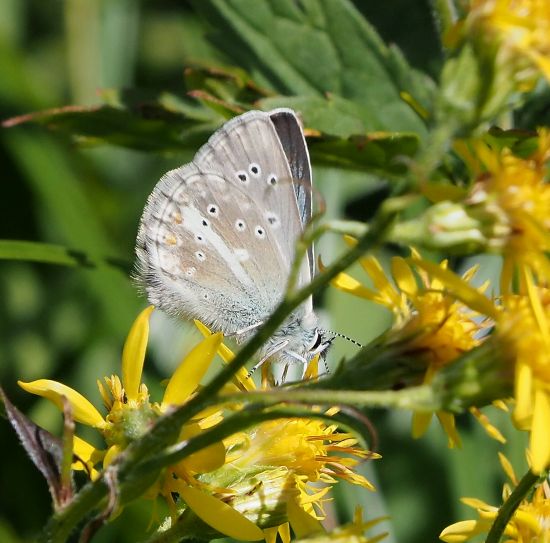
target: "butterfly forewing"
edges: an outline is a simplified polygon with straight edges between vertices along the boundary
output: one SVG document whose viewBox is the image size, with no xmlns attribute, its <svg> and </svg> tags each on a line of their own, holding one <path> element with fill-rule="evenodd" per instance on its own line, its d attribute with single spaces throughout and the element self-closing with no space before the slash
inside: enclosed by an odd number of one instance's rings
<svg viewBox="0 0 550 543">
<path fill-rule="evenodd" d="M 138 258 L 150 301 L 170 313 L 200 319 L 216 329 L 231 333 L 256 324 L 267 317 L 281 299 L 285 289 L 297 239 L 302 228 L 289 165 L 279 138 L 268 113 L 250 112 L 227 123 L 198 152 L 193 162 L 166 174 L 156 186 L 143 214 L 138 241 Z M 309 280 L 309 270 L 306 262 L 302 274 L 302 281 Z"/>
</svg>

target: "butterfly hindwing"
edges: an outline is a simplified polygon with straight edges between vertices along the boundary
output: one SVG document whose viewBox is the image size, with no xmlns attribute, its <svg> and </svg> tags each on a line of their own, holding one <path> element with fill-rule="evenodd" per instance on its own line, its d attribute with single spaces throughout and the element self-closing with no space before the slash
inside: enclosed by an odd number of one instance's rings
<svg viewBox="0 0 550 543">
<path fill-rule="evenodd" d="M 191 163 L 167 173 L 156 186 L 148 202 L 141 221 L 137 252 L 142 275 L 151 302 L 170 313 L 199 319 L 216 329 L 234 332 L 255 324 L 269 315 L 283 296 L 294 253 L 295 242 L 301 233 L 302 224 L 292 180 L 291 170 L 278 134 L 267 113 L 250 112 L 227 123 L 199 151 Z M 302 273 L 304 281 L 310 279 L 307 264 Z"/>
</svg>

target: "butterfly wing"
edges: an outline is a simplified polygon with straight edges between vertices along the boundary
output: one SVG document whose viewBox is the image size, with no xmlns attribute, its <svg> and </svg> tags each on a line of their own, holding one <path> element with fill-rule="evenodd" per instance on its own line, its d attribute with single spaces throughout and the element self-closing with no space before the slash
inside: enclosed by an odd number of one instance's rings
<svg viewBox="0 0 550 543">
<path fill-rule="evenodd" d="M 289 165 L 292 177 L 296 197 L 303 230 L 312 218 L 312 179 L 309 155 L 303 131 L 297 118 L 292 110 L 282 108 L 269 112 L 270 118 L 275 127 Z M 309 269 L 310 277 L 314 276 L 315 264 L 313 246 L 309 246 L 308 251 Z"/>
<path fill-rule="evenodd" d="M 231 333 L 256 324 L 271 313 L 283 296 L 294 252 L 295 243 L 301 232 L 302 226 L 288 160 L 274 125 L 267 113 L 252 111 L 230 121 L 214 134 L 198 152 L 192 162 L 166 174 L 156 186 L 148 201 L 141 220 L 137 249 L 138 267 L 151 303 L 172 314 L 199 319 L 216 329 Z M 305 262 L 302 280 L 309 280 L 309 270 Z"/>
</svg>

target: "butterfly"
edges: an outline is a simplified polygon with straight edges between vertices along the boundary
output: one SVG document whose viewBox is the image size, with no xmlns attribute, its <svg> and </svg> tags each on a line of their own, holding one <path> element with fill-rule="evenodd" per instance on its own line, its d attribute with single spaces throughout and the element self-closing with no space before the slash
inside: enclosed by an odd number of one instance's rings
<svg viewBox="0 0 550 543">
<path fill-rule="evenodd" d="M 304 134 L 296 114 L 291 109 L 282 108 L 267 112 L 250 111 L 234 118 L 218 129 L 198 151 L 191 162 L 166 173 L 157 184 L 148 199 L 140 223 L 136 248 L 138 275 L 145 288 L 149 302 L 172 316 L 197 319 L 213 329 L 244 342 L 267 319 L 284 297 L 295 252 L 295 245 L 312 216 L 312 188 L 310 160 Z M 257 366 L 269 359 L 289 364 L 299 362 L 305 365 L 318 353 L 325 354 L 332 341 L 319 326 L 310 297 L 292 313 L 262 348 Z M 298 287 L 310 282 L 315 269 L 313 251 L 311 247 L 299 270 Z"/>
</svg>

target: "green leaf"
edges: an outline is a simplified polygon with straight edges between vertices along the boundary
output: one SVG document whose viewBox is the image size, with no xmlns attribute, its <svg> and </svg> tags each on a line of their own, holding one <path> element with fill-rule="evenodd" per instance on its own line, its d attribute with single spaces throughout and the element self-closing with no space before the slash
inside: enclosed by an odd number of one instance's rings
<svg viewBox="0 0 550 543">
<path fill-rule="evenodd" d="M 299 4 L 289 0 L 268 0 L 261 2 L 250 0 L 202 0 L 193 4 L 213 26 L 213 39 L 233 61 L 248 70 L 258 83 L 272 88 L 285 95 L 314 96 L 322 98 L 328 94 L 338 96 L 356 103 L 361 112 L 361 122 L 375 124 L 379 130 L 393 130 L 425 133 L 425 124 L 399 96 L 404 91 L 429 110 L 433 82 L 410 67 L 398 49 L 386 46 L 376 32 L 348 1 L 330 2 L 311 0 Z"/>
<path fill-rule="evenodd" d="M 348 169 L 367 170 L 385 174 L 401 174 L 406 171 L 408 159 L 416 154 L 419 144 L 419 140 L 417 134 L 395 133 L 375 133 L 351 137 L 343 139 L 325 137 L 318 140 L 309 138 L 308 142 L 312 160 L 316 162 Z"/>
<path fill-rule="evenodd" d="M 159 102 L 143 102 L 132 108 L 115 107 L 111 105 L 91 106 L 69 106 L 41 111 L 8 119 L 1 124 L 6 128 L 29 122 L 42 124 L 52 129 L 77 137 L 82 144 L 107 143 L 147 151 L 176 151 L 189 147 L 194 148 L 204 141 L 212 131 L 223 119 L 212 112 L 190 115 L 191 109 L 188 105 L 185 114 L 175 108 L 184 109 L 184 102 L 175 100 L 172 96 L 171 109 Z"/>
<path fill-rule="evenodd" d="M 91 268 L 97 267 L 103 265 L 109 265 L 121 269 L 126 273 L 130 272 L 133 263 L 114 258 L 99 259 L 95 258 L 83 251 L 71 249 L 60 245 L 38 242 L 11 240 L 0 240 L 0 260 L 12 260 L 38 262 L 42 263 L 75 267 L 80 266 Z"/>
</svg>

